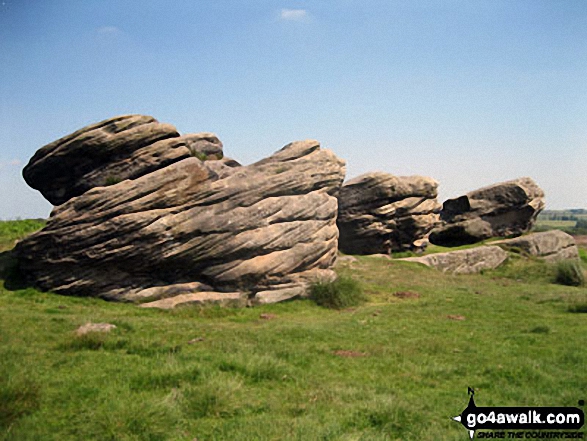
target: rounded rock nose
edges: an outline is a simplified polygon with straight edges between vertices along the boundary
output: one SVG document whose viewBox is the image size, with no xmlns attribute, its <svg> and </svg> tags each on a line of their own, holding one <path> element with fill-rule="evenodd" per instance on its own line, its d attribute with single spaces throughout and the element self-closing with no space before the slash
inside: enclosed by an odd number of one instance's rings
<svg viewBox="0 0 587 441">
<path fill-rule="evenodd" d="M 40 191 L 47 200 L 55 205 L 60 205 L 73 197 L 78 196 L 95 187 L 109 185 L 128 179 L 133 179 L 175 161 L 189 156 L 189 152 L 181 143 L 163 142 L 180 136 L 173 125 L 159 123 L 154 117 L 143 115 L 123 115 L 104 120 L 98 123 L 89 125 L 57 140 L 39 149 L 23 170 L 23 176 L 28 185 Z"/>
</svg>

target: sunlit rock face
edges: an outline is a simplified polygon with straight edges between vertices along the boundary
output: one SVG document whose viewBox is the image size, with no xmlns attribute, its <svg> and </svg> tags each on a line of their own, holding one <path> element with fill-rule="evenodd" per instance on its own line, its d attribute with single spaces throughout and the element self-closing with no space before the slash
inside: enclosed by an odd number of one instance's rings
<svg viewBox="0 0 587 441">
<path fill-rule="evenodd" d="M 146 116 L 134 115 L 113 118 L 82 129 L 39 150 L 24 170 L 27 181 L 57 205 L 44 229 L 19 243 L 15 250 L 24 274 L 39 288 L 69 295 L 90 296 L 119 300 L 147 302 L 173 297 L 223 299 L 216 293 L 227 293 L 227 298 L 260 303 L 283 300 L 304 294 L 309 281 L 319 278 L 334 278 L 332 267 L 336 259 L 338 240 L 336 196 L 344 179 L 345 164 L 330 151 L 321 149 L 317 141 L 307 140 L 289 144 L 269 157 L 249 166 L 240 166 L 236 161 L 223 157 L 222 145 L 215 135 L 208 133 L 180 136 L 173 127 Z M 186 296 L 203 292 L 210 295 Z"/>
<path fill-rule="evenodd" d="M 534 224 L 538 215 L 545 208 L 544 191 L 531 179 L 526 177 L 493 185 L 476 190 L 458 198 L 446 200 L 440 213 L 442 223 L 430 233 L 430 242 L 438 245 L 449 246 L 456 246 L 474 243 L 493 237 L 504 237 L 512 235 L 519 235 L 529 231 Z"/>
<path fill-rule="evenodd" d="M 376 172 L 362 175 L 345 183 L 342 187 L 338 197 L 339 205 L 337 222 L 340 232 L 339 246 L 341 251 L 347 254 L 388 254 L 393 251 L 417 250 L 423 246 L 423 240 L 431 229 L 438 223 L 440 206 L 436 199 L 438 183 L 430 177 L 416 176 L 400 177 L 385 173 Z"/>
</svg>

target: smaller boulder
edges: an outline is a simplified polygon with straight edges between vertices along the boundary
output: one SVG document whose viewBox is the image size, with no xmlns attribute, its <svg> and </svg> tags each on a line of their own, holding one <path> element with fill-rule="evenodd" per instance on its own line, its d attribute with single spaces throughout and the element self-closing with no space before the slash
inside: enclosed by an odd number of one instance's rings
<svg viewBox="0 0 587 441">
<path fill-rule="evenodd" d="M 218 160 L 223 158 L 223 145 L 216 135 L 212 133 L 204 132 L 203 133 L 189 134 L 184 135 L 181 137 L 192 156 L 195 156 L 202 160 L 214 159 Z"/>
<path fill-rule="evenodd" d="M 534 224 L 538 215 L 545 207 L 544 192 L 532 179 L 526 177 L 493 185 L 476 190 L 458 198 L 446 200 L 440 213 L 441 224 L 432 230 L 429 237 L 431 243 L 443 246 L 457 246 L 475 243 L 493 237 L 504 237 L 512 235 L 519 235 L 529 231 Z"/>
<path fill-rule="evenodd" d="M 289 287 L 285 287 L 280 289 L 274 289 L 265 291 L 257 292 L 252 300 L 252 304 L 256 305 L 276 303 L 288 300 L 292 300 L 298 298 L 306 296 L 306 289 L 302 286 L 293 286 Z"/>
<path fill-rule="evenodd" d="M 478 273 L 483 270 L 491 269 L 495 269 L 505 261 L 508 256 L 507 252 L 497 246 L 483 246 L 475 248 L 427 255 L 426 256 L 400 259 L 399 260 L 403 261 L 420 263 L 446 273 L 461 274 L 471 274 Z"/>
<path fill-rule="evenodd" d="M 369 255 L 381 253 L 388 254 L 393 251 L 416 250 L 424 243 L 422 240 L 437 223 L 440 204 L 436 201 L 438 183 L 431 178 L 420 176 L 399 177 L 385 173 L 376 172 L 362 175 L 345 183 L 338 196 L 338 214 L 337 225 L 340 231 L 339 248 L 343 253 Z"/>
<path fill-rule="evenodd" d="M 516 238 L 493 242 L 492 245 L 497 245 L 507 250 L 518 249 L 532 256 L 538 257 L 550 262 L 554 262 L 567 259 L 578 259 L 579 255 L 576 243 L 572 236 L 560 230 L 554 230 L 530 234 Z"/>
</svg>

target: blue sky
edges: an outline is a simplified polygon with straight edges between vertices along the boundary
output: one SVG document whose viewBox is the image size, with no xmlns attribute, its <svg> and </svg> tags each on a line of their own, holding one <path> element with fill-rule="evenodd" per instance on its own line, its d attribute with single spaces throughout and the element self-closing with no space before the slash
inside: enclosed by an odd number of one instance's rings
<svg viewBox="0 0 587 441">
<path fill-rule="evenodd" d="M 83 126 L 118 114 L 141 113 L 175 125 L 182 133 L 212 131 L 223 141 L 226 154 L 244 163 L 252 163 L 294 140 L 314 138 L 347 161 L 347 178 L 375 170 L 401 175 L 422 174 L 439 180 L 441 201 L 492 183 L 524 176 L 533 177 L 546 192 L 548 208 L 587 207 L 587 0 L 520 0 L 284 1 L 278 0 L 216 1 L 24 0 L 0 0 L 0 218 L 47 217 L 52 206 L 21 180 L 21 169 L 38 148 Z"/>
</svg>

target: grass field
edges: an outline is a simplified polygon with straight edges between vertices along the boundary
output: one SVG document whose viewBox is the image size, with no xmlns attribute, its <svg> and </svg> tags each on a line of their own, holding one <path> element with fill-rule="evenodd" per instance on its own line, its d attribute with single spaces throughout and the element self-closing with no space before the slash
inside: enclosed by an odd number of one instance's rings
<svg viewBox="0 0 587 441">
<path fill-rule="evenodd" d="M 450 419 L 466 408 L 468 386 L 475 388 L 478 406 L 576 406 L 578 400 L 587 398 L 587 288 L 554 285 L 555 268 L 540 262 L 512 258 L 503 268 L 480 275 L 451 276 L 417 265 L 373 257 L 359 257 L 357 262 L 339 267 L 339 273 L 359 281 L 369 299 L 364 305 L 344 310 L 329 310 L 307 300 L 246 309 L 186 308 L 170 311 L 150 310 L 88 298 L 70 298 L 28 289 L 11 291 L 0 285 L 0 440 L 468 440 L 464 428 Z M 118 327 L 109 334 L 91 334 L 79 338 L 74 330 L 88 321 L 113 323 Z M 0 227 L 3 243 L 10 244 L 31 230 Z"/>
</svg>

